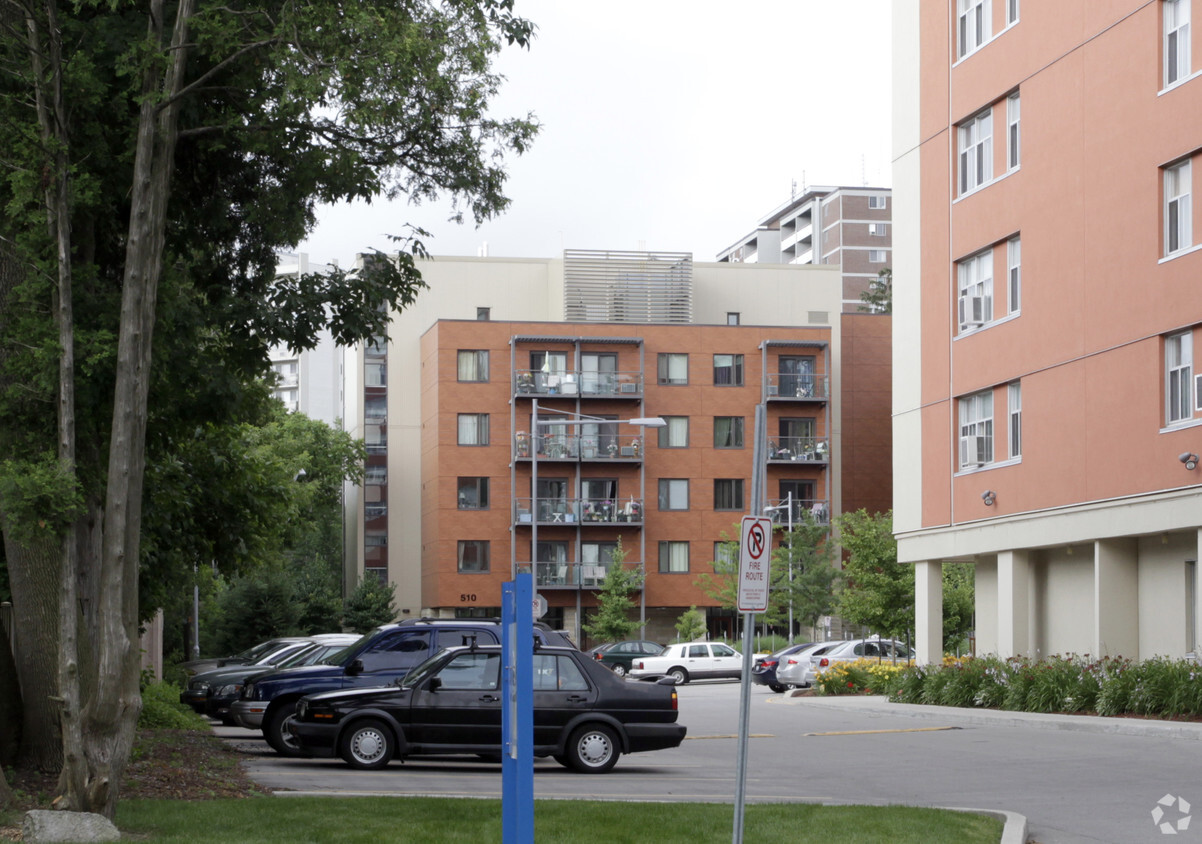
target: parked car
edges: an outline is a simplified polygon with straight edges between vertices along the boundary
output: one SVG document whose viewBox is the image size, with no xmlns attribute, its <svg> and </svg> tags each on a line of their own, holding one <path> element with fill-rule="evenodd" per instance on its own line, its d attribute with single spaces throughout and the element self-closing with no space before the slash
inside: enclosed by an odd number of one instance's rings
<svg viewBox="0 0 1202 844">
<path fill-rule="evenodd" d="M 660 655 L 665 646 L 649 641 L 642 641 L 630 640 L 616 643 L 602 652 L 596 655 L 596 659 L 619 676 L 625 676 L 629 671 L 635 658 Z"/>
<path fill-rule="evenodd" d="M 777 680 L 777 667 L 782 658 L 789 656 L 813 645 L 813 643 L 802 643 L 790 645 L 771 654 L 756 657 L 752 670 L 752 677 L 753 683 L 768 686 L 773 692 L 780 693 L 786 691 L 786 686 Z"/>
<path fill-rule="evenodd" d="M 220 719 L 227 727 L 235 724 L 231 711 L 232 704 L 240 697 L 242 690 L 247 682 L 270 671 L 326 663 L 343 654 L 349 646 L 360 640 L 357 634 L 324 634 L 313 637 L 315 641 L 305 648 L 286 657 L 272 665 L 228 667 L 208 674 L 216 675 L 210 680 L 203 714 Z"/>
<path fill-rule="evenodd" d="M 812 659 L 812 668 L 811 681 L 822 671 L 839 662 L 850 662 L 859 659 L 874 659 L 887 662 L 897 661 L 903 664 L 914 658 L 914 652 L 903 643 L 892 640 L 884 640 L 877 638 L 850 640 Z"/>
<path fill-rule="evenodd" d="M 475 754 L 494 759 L 502 752 L 501 647 L 492 645 L 451 648 L 430 658 L 393 686 L 322 693 L 302 698 L 288 727 L 299 749 L 316 757 L 341 757 L 348 765 L 362 769 L 382 768 L 395 758 L 431 754 Z M 587 774 L 608 772 L 622 753 L 635 753 L 680 746 L 687 729 L 678 723 L 678 697 L 673 685 L 628 683 L 574 648 L 540 647 L 533 656 L 534 696 L 534 756 L 554 758 L 561 764 Z"/>
<path fill-rule="evenodd" d="M 401 678 L 420 663 L 444 648 L 469 644 L 500 644 L 501 624 L 498 619 L 408 619 L 402 622 L 381 626 L 351 645 L 338 663 L 299 667 L 270 672 L 245 684 L 240 698 L 231 705 L 231 715 L 237 724 L 247 729 L 261 729 L 269 745 L 283 756 L 295 756 L 299 753 L 285 723 L 293 715 L 297 702 L 305 695 L 351 687 L 383 686 Z M 535 622 L 534 635 L 544 644 L 575 648 L 565 636 L 541 622 Z"/>
<path fill-rule="evenodd" d="M 642 678 L 661 676 L 671 676 L 677 684 L 684 684 L 694 679 L 740 678 L 742 670 L 742 655 L 731 646 L 718 642 L 694 642 L 667 646 L 660 655 L 635 659 L 629 673 L 631 677 Z"/>
<path fill-rule="evenodd" d="M 778 665 L 776 671 L 777 682 L 787 689 L 808 687 L 812 685 L 814 676 L 811 661 L 815 656 L 820 656 L 843 644 L 845 640 L 836 640 L 811 645 L 783 658 Z"/>
<path fill-rule="evenodd" d="M 275 637 L 255 645 L 239 653 L 227 657 L 190 660 L 179 665 L 189 677 L 218 668 L 228 666 L 251 664 L 258 660 L 267 652 L 276 648 L 284 643 L 294 641 L 304 637 Z"/>
<path fill-rule="evenodd" d="M 255 657 L 244 663 L 240 657 L 234 658 L 240 660 L 221 667 L 217 667 L 195 674 L 188 679 L 186 687 L 180 694 L 180 702 L 188 705 L 199 714 L 205 714 L 207 697 L 212 684 L 223 680 L 232 673 L 245 673 L 248 667 L 254 667 L 260 670 L 273 667 L 298 652 L 310 649 L 315 646 L 315 642 L 309 637 L 288 637 L 272 640 L 263 647 L 258 646 L 243 653 L 255 652 Z"/>
</svg>

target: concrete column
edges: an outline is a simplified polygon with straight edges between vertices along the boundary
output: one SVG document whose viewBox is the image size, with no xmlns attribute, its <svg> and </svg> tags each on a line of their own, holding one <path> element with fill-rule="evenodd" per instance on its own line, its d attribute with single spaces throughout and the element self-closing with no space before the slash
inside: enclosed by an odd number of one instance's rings
<svg viewBox="0 0 1202 844">
<path fill-rule="evenodd" d="M 975 638 L 974 655 L 999 654 L 999 605 L 998 586 L 999 574 L 997 557 L 992 556 L 981 556 L 973 564 L 974 590 L 974 632 Z"/>
<path fill-rule="evenodd" d="M 923 561 L 915 564 L 915 615 L 917 663 L 922 664 L 941 664 L 943 656 L 942 583 L 942 561 Z"/>
<path fill-rule="evenodd" d="M 998 581 L 997 608 L 998 639 L 997 654 L 1004 658 L 1015 656 L 1031 656 L 1032 645 L 1030 639 L 1030 570 L 1029 551 L 1000 551 L 997 560 Z"/>
<path fill-rule="evenodd" d="M 1094 542 L 1094 632 L 1092 654 L 1096 656 L 1122 656 L 1139 659 L 1138 559 L 1138 543 L 1132 539 L 1107 539 Z"/>
</svg>

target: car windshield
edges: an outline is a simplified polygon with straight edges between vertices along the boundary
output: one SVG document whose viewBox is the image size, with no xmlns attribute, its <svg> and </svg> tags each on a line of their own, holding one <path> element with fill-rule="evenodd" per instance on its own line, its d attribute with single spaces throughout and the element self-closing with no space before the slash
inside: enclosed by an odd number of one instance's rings
<svg viewBox="0 0 1202 844">
<path fill-rule="evenodd" d="M 277 663 L 277 667 L 291 667 L 297 665 L 307 664 L 316 655 L 320 653 L 322 649 L 318 646 L 314 644 L 303 648 L 285 658 Z"/>
<path fill-rule="evenodd" d="M 397 684 L 403 688 L 410 688 L 437 671 L 441 666 L 448 649 L 443 649 L 415 667 Z"/>
<path fill-rule="evenodd" d="M 280 643 L 276 641 L 273 640 L 260 643 L 236 655 L 230 659 L 238 659 L 253 660 L 272 649 L 278 648 Z"/>
<path fill-rule="evenodd" d="M 350 650 L 359 644 L 359 640 L 351 645 L 336 645 L 326 646 L 325 650 L 317 654 L 308 664 L 340 664 L 344 662 Z"/>
<path fill-rule="evenodd" d="M 374 636 L 376 631 L 364 635 L 343 650 L 338 652 L 338 664 L 343 663 L 349 657 L 350 653 L 356 651 L 370 639 Z M 330 664 L 335 664 L 335 660 L 331 657 L 324 661 Z"/>
</svg>

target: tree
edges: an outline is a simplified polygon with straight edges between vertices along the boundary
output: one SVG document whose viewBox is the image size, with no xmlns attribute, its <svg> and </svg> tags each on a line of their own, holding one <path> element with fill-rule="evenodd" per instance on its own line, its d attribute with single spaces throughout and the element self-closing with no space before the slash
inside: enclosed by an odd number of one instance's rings
<svg viewBox="0 0 1202 844">
<path fill-rule="evenodd" d="M 61 807 L 113 813 L 139 710 L 137 632 L 144 614 L 138 591 L 149 458 L 168 455 L 186 416 L 171 398 L 149 401 L 158 384 L 172 384 L 169 356 L 191 340 L 193 357 L 209 368 L 208 387 L 243 383 L 266 370 L 266 346 L 277 341 L 306 349 L 324 325 L 344 344 L 385 332 L 388 311 L 408 306 L 422 286 L 412 258 L 419 241 L 390 260 L 369 261 L 359 270 L 271 286 L 275 249 L 294 245 L 313 224 L 316 203 L 384 195 L 422 200 L 445 194 L 478 220 L 504 209 L 504 155 L 522 152 L 537 130 L 531 119 L 495 121 L 486 112 L 500 82 L 489 67 L 502 42 L 526 46 L 533 26 L 512 14 L 512 0 L 409 4 L 276 1 L 206 7 L 149 0 L 147 12 L 106 3 L 17 0 L 0 15 L 0 139 L 11 177 L 0 184 L 3 237 L 23 269 L 4 292 L 17 307 L 6 313 L 0 367 L 0 453 L 25 455 L 57 470 L 71 506 L 23 525 L 28 501 L 0 500 L 12 594 L 42 652 L 59 670 L 52 694 L 37 696 L 37 711 L 54 699 L 62 732 Z M 200 409 L 207 420 L 238 412 L 239 389 Z M 47 581 L 57 582 L 55 611 L 38 611 L 37 594 Z M 195 320 L 178 336 L 155 334 L 180 314 Z M 45 547 L 58 549 L 48 566 Z"/>
<path fill-rule="evenodd" d="M 719 559 L 711 562 L 712 572 L 703 572 L 694 583 L 721 606 L 728 609 L 738 609 L 738 586 L 737 579 L 740 556 L 739 525 L 733 525 L 731 533 L 720 532 Z M 788 558 L 783 556 L 779 547 L 773 551 L 769 575 L 768 609 L 760 615 L 763 623 L 769 625 L 781 625 L 787 623 L 790 594 L 799 597 L 800 582 L 796 579 L 790 584 L 788 574 L 788 565 L 781 562 Z M 805 554 L 805 538 L 795 546 L 794 554 Z"/>
<path fill-rule="evenodd" d="M 624 561 L 627 554 L 619 538 L 617 546 L 611 553 L 611 560 L 597 596 L 598 608 L 581 628 L 596 642 L 615 642 L 629 639 L 640 626 L 639 619 L 630 617 L 635 605 L 631 595 L 641 588 L 643 579 L 640 570 L 625 567 Z"/>
<path fill-rule="evenodd" d="M 707 631 L 705 615 L 694 605 L 680 616 L 675 626 L 678 634 L 678 640 L 684 642 L 694 641 L 703 637 Z"/>
<path fill-rule="evenodd" d="M 892 532 L 891 514 L 869 515 L 865 509 L 838 517 L 842 547 L 848 554 L 843 567 L 843 586 L 838 597 L 838 612 L 846 621 L 866 626 L 883 636 L 904 638 L 914 625 L 914 567 L 897 564 L 896 545 Z"/>
<path fill-rule="evenodd" d="M 218 650 L 222 653 L 238 653 L 262 641 L 280 636 L 299 635 L 299 605 L 294 598 L 295 582 L 290 573 L 280 569 L 276 570 L 240 578 L 225 591 L 220 600 L 222 607 L 221 621 L 217 631 Z"/>
<path fill-rule="evenodd" d="M 869 289 L 861 294 L 861 305 L 857 306 L 857 311 L 886 314 L 892 314 L 892 269 L 887 267 L 879 270 L 877 278 L 870 280 Z"/>
<path fill-rule="evenodd" d="M 782 591 L 786 612 L 791 600 L 793 619 L 809 628 L 815 628 L 820 617 L 831 613 L 835 602 L 834 587 L 839 575 L 836 565 L 837 551 L 835 544 L 831 539 L 829 526 L 817 521 L 812 514 L 803 510 L 796 521 L 791 532 L 784 532 L 781 543 L 773 552 L 774 585 Z"/>
<path fill-rule="evenodd" d="M 346 599 L 343 625 L 352 632 L 364 634 L 381 625 L 393 621 L 396 615 L 392 607 L 396 584 L 384 584 L 374 575 L 367 575 L 360 582 L 350 596 Z"/>
<path fill-rule="evenodd" d="M 967 650 L 968 636 L 974 627 L 975 609 L 974 566 L 969 563 L 945 563 L 942 568 L 943 598 L 943 634 L 945 651 L 962 652 Z"/>
</svg>

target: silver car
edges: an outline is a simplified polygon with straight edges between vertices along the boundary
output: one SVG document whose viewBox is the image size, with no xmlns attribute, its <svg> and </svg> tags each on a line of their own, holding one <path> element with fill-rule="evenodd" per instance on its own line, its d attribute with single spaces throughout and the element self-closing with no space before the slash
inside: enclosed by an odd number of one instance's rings
<svg viewBox="0 0 1202 844">
<path fill-rule="evenodd" d="M 782 658 L 777 667 L 777 682 L 789 689 L 809 687 L 813 682 L 815 672 L 812 663 L 813 657 L 819 657 L 846 643 L 845 639 L 814 644 L 802 650 Z"/>
</svg>

